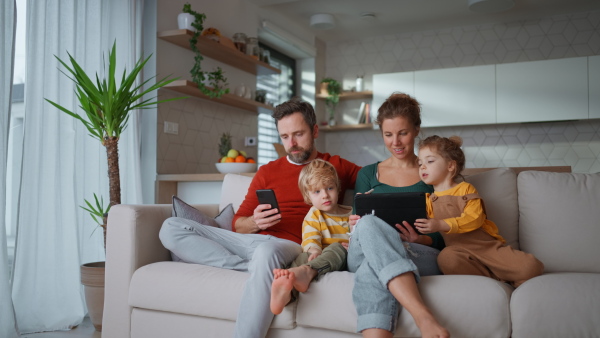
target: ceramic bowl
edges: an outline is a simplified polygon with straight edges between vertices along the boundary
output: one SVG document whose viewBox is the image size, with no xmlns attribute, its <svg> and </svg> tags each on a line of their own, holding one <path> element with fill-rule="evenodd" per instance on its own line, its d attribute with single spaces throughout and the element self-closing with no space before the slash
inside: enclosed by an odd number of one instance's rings
<svg viewBox="0 0 600 338">
<path fill-rule="evenodd" d="M 257 163 L 215 163 L 217 170 L 221 173 L 249 173 L 256 172 L 257 168 Z"/>
</svg>

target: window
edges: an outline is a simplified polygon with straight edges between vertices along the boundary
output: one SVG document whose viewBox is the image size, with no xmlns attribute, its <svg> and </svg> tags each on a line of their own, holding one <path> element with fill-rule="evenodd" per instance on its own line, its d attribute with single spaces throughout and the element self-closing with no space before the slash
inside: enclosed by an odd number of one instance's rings
<svg viewBox="0 0 600 338">
<path fill-rule="evenodd" d="M 12 266 L 14 258 L 14 251 L 16 236 L 18 203 L 21 177 L 21 169 L 23 149 L 23 138 L 25 78 L 25 60 L 26 46 L 25 42 L 26 28 L 26 0 L 16 0 L 17 9 L 15 47 L 14 55 L 15 55 L 12 93 L 11 102 L 11 115 L 8 139 L 6 189 L 6 208 L 5 219 L 8 251 L 9 271 L 12 275 Z"/>
<path fill-rule="evenodd" d="M 257 90 L 266 90 L 267 94 L 266 101 L 274 104 L 275 106 L 290 99 L 295 96 L 296 81 L 295 78 L 295 71 L 296 63 L 294 59 L 274 49 L 260 43 L 260 47 L 270 52 L 270 64 L 275 67 L 281 70 L 281 74 L 267 75 L 259 75 L 257 78 Z M 281 143 L 274 122 L 270 114 L 259 114 L 258 119 L 258 164 L 259 166 L 279 158 L 272 143 Z"/>
</svg>

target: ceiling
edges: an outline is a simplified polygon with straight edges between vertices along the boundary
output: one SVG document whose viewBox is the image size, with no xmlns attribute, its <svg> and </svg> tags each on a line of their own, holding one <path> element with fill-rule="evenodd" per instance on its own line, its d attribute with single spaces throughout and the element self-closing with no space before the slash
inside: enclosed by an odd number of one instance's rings
<svg viewBox="0 0 600 338">
<path fill-rule="evenodd" d="M 600 0 L 514 0 L 515 6 L 503 12 L 490 14 L 481 14 L 470 11 L 468 7 L 468 0 L 247 0 L 263 8 L 278 14 L 287 19 L 314 32 L 317 38 L 327 42 L 358 39 L 389 34 L 447 28 L 451 27 L 499 23 L 538 19 L 555 15 L 576 13 L 600 10 Z M 309 24 L 311 16 L 319 13 L 327 13 L 333 15 L 336 27 L 329 30 L 314 30 Z M 361 14 L 368 12 L 374 14 L 376 19 L 368 21 L 361 18 Z"/>
</svg>

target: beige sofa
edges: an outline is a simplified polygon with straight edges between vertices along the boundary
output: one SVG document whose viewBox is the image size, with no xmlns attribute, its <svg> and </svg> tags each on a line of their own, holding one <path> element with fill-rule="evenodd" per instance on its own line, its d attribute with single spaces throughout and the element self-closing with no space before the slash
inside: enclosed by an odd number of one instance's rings
<svg viewBox="0 0 600 338">
<path fill-rule="evenodd" d="M 536 255 L 545 265 L 545 274 L 527 282 L 517 289 L 486 277 L 449 275 L 424 277 L 419 286 L 425 301 L 454 337 L 600 337 L 600 174 L 579 174 L 533 171 L 516 172 L 503 168 L 468 176 L 467 180 L 477 187 L 486 204 L 489 218 L 497 223 L 503 236 L 514 246 Z M 158 235 L 162 222 L 171 215 L 171 205 L 117 205 L 110 210 L 106 270 L 106 294 L 102 336 L 107 338 L 192 337 L 231 337 L 243 285 L 248 274 L 199 265 L 171 262 L 169 253 L 161 244 Z M 316 282 L 281 314 L 274 318 L 268 337 L 356 337 L 356 315 L 351 296 L 353 277 L 350 272 L 333 272 Z M 219 208 L 230 202 L 239 205 L 248 188 L 250 178 L 231 174 L 226 176 L 223 186 L 222 199 L 219 204 L 197 206 L 204 211 L 216 216 Z M 417 337 L 419 333 L 410 313 L 401 311 L 395 337 Z"/>
</svg>

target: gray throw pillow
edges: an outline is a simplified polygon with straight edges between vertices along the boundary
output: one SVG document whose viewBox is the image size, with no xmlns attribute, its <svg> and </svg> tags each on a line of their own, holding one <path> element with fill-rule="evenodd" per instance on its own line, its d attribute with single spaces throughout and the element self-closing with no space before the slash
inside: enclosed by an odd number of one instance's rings
<svg viewBox="0 0 600 338">
<path fill-rule="evenodd" d="M 179 217 L 195 221 L 201 224 L 226 229 L 232 231 L 232 224 L 234 213 L 232 204 L 227 205 L 214 219 L 186 203 L 176 196 L 172 196 L 172 217 Z"/>
</svg>

